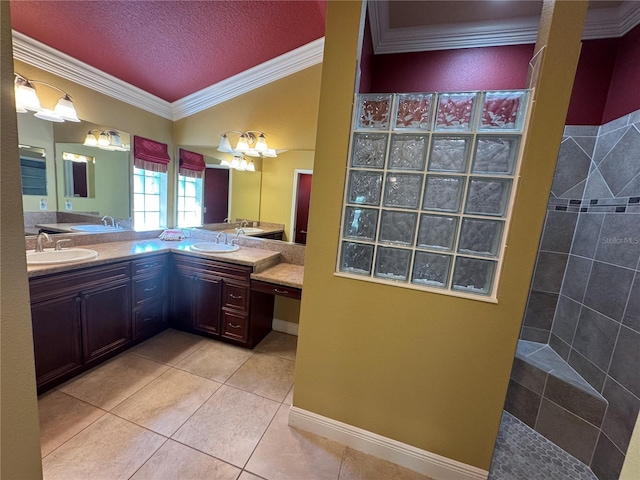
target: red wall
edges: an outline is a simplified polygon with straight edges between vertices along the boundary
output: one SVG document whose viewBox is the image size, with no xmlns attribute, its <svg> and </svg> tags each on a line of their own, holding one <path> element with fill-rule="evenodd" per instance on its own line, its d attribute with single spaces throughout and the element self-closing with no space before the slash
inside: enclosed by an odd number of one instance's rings
<svg viewBox="0 0 640 480">
<path fill-rule="evenodd" d="M 366 37 L 363 51 L 368 57 L 363 63 L 363 76 L 361 80 L 361 92 L 417 92 L 516 89 L 525 88 L 529 61 L 533 53 L 533 45 L 520 45 L 380 55 L 371 55 L 366 43 L 370 39 Z M 620 39 L 584 40 L 566 121 L 567 125 L 599 125 L 634 111 L 640 109 L 640 25 Z"/>
<path fill-rule="evenodd" d="M 614 67 L 619 39 L 584 40 L 581 52 L 565 125 L 600 125 L 607 100 L 610 82 Z"/>
<path fill-rule="evenodd" d="M 619 40 L 619 45 L 606 103 L 601 123 L 606 123 L 636 110 L 640 109 L 640 24 Z"/>
<path fill-rule="evenodd" d="M 371 87 L 371 92 L 403 92 L 456 91 L 493 89 L 519 89 L 525 87 L 529 61 L 533 53 L 533 45 L 515 45 L 510 46 L 475 48 L 397 54 L 377 55 L 373 56 Z"/>
</svg>

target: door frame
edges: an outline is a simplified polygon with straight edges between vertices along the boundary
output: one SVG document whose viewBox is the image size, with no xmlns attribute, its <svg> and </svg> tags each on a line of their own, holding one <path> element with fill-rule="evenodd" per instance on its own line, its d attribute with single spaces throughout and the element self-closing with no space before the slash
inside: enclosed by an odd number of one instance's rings
<svg viewBox="0 0 640 480">
<path fill-rule="evenodd" d="M 299 174 L 313 174 L 313 170 L 305 169 L 294 169 L 293 182 L 292 204 L 289 234 L 288 238 L 291 243 L 295 242 L 295 222 L 297 210 L 297 199 L 299 180 Z"/>
</svg>

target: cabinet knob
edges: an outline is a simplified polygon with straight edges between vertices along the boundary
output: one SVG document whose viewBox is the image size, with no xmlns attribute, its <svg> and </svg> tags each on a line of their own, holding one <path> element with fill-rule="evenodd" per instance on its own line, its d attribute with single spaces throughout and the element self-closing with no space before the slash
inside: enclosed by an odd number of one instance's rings
<svg viewBox="0 0 640 480">
<path fill-rule="evenodd" d="M 78 303 L 79 303 L 83 300 L 82 299 L 80 295 L 79 293 L 75 298 L 75 302 Z"/>
</svg>

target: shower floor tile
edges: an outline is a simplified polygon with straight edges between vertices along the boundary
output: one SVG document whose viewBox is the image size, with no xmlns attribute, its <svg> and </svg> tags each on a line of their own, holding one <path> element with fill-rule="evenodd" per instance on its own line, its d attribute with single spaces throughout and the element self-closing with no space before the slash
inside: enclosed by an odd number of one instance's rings
<svg viewBox="0 0 640 480">
<path fill-rule="evenodd" d="M 503 414 L 489 475 L 489 480 L 547 480 L 551 479 L 574 480 L 597 480 L 597 478 L 588 467 L 510 414 L 505 411 Z"/>
</svg>

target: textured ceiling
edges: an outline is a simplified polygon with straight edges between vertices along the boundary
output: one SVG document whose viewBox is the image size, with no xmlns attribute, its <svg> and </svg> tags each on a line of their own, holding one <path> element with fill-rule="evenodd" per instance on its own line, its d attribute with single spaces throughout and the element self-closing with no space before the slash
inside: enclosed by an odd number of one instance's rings
<svg viewBox="0 0 640 480">
<path fill-rule="evenodd" d="M 125 1 L 48 1 L 11 0 L 12 27 L 17 31 L 163 99 L 172 102 L 324 36 L 326 0 L 285 1 L 281 0 L 199 1 L 172 0 L 168 1 L 129 0 Z"/>
</svg>

